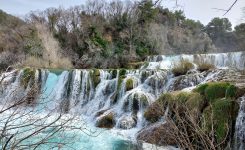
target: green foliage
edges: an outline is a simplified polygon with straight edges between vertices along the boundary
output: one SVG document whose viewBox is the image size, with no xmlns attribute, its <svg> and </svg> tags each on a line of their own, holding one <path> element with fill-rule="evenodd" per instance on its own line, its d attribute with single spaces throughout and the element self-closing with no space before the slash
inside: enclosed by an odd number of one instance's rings
<svg viewBox="0 0 245 150">
<path fill-rule="evenodd" d="M 111 54 L 109 54 L 108 45 L 108 41 L 103 38 L 99 33 L 96 28 L 97 27 L 91 26 L 89 29 L 90 33 L 89 33 L 91 41 L 97 46 L 100 46 L 98 47 L 102 48 L 102 56 L 107 57 Z"/>
<path fill-rule="evenodd" d="M 150 50 L 149 52 L 150 48 L 150 46 L 147 41 L 135 41 L 135 43 L 134 43 L 136 47 L 136 51 L 137 55 L 142 56 L 140 57 L 146 56 L 150 54 Z"/>
<path fill-rule="evenodd" d="M 194 67 L 192 63 L 191 63 L 187 60 L 182 60 L 179 62 L 174 64 L 172 71 L 172 73 L 176 76 L 182 75 L 186 74 L 189 70 L 193 69 L 193 67 Z"/>
<path fill-rule="evenodd" d="M 126 85 L 126 91 L 128 91 L 132 89 L 133 89 L 133 80 L 134 79 L 130 78 L 128 80 L 127 78 Z"/>
<path fill-rule="evenodd" d="M 147 23 L 153 21 L 156 16 L 158 12 L 158 9 L 154 8 L 154 4 L 153 4 L 152 0 L 144 0 L 142 1 L 141 1 L 138 7 L 140 11 L 139 22 L 141 24 Z"/>
<path fill-rule="evenodd" d="M 200 21 L 196 21 L 191 19 L 185 19 L 183 22 L 183 26 L 190 29 L 190 30 L 195 31 L 199 30 L 200 32 L 204 27 L 204 26 Z"/>
<path fill-rule="evenodd" d="M 232 25 L 228 19 L 226 18 L 213 18 L 208 24 L 205 28 L 205 29 L 207 33 L 213 40 L 218 38 L 218 37 L 222 36 L 226 33 L 232 30 Z"/>
</svg>

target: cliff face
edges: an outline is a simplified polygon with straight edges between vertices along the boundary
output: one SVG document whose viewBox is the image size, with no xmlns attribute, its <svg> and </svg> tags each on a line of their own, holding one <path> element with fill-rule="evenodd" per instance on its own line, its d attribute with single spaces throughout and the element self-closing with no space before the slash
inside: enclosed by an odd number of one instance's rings
<svg viewBox="0 0 245 150">
<path fill-rule="evenodd" d="M 186 54 L 205 53 L 212 52 L 216 52 L 217 50 L 211 39 L 209 37 L 205 32 L 199 30 L 197 31 L 190 30 L 190 29 L 177 26 L 171 27 L 173 26 L 165 26 L 157 24 L 153 24 L 155 25 L 151 25 L 149 30 L 152 32 L 148 33 L 149 38 L 152 42 L 156 44 L 156 50 L 158 54 L 181 54 L 185 53 Z"/>
</svg>

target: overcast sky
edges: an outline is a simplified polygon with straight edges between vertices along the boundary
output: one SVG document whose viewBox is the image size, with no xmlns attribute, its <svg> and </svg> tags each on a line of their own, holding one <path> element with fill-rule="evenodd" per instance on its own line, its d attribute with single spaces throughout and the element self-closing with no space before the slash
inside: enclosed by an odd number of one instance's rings
<svg viewBox="0 0 245 150">
<path fill-rule="evenodd" d="M 235 0 L 178 0 L 180 6 L 179 8 L 183 9 L 187 18 L 190 18 L 196 20 L 200 20 L 202 23 L 207 24 L 212 18 L 217 17 L 223 17 L 224 12 L 222 11 L 218 11 L 211 8 L 213 8 L 228 9 L 233 2 Z M 23 16 L 27 13 L 32 10 L 43 10 L 49 7 L 57 7 L 61 6 L 65 8 L 76 5 L 80 5 L 84 3 L 86 1 L 84 0 L 0 0 L 0 9 L 1 9 L 13 15 L 19 16 Z M 225 17 L 229 18 L 233 25 L 236 25 L 242 22 L 241 20 L 242 16 L 242 8 L 245 7 L 245 0 L 238 0 L 237 4 L 233 7 L 233 8 Z M 175 9 L 175 0 L 163 0 L 163 5 L 167 7 L 172 10 Z"/>
</svg>

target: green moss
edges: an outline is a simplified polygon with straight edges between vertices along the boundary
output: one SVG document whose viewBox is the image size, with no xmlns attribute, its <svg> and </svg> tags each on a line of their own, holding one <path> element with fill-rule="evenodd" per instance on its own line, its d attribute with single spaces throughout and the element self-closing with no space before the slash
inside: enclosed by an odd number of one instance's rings
<svg viewBox="0 0 245 150">
<path fill-rule="evenodd" d="M 208 83 L 208 87 L 206 87 L 205 92 L 205 96 L 208 101 L 212 103 L 213 102 L 216 100 L 214 99 L 221 98 L 225 97 L 226 93 L 226 89 L 230 86 L 230 84 L 225 82 L 211 82 L 213 83 Z"/>
<path fill-rule="evenodd" d="M 126 91 L 128 91 L 132 89 L 133 89 L 133 80 L 134 79 L 130 78 L 128 80 L 127 78 L 126 85 Z"/>
<path fill-rule="evenodd" d="M 209 106 L 204 110 L 202 122 L 203 130 L 208 133 L 212 131 L 212 127 L 214 129 L 214 133 L 216 138 L 217 143 L 221 143 L 223 141 L 227 140 L 228 137 L 227 136 L 231 131 L 232 130 L 231 127 L 232 122 L 234 122 L 238 113 L 239 107 L 237 103 L 231 99 L 217 99 L 216 101 Z"/>
<path fill-rule="evenodd" d="M 120 78 L 121 76 L 125 76 L 126 74 L 126 69 L 121 69 L 120 68 L 119 73 Z"/>
<path fill-rule="evenodd" d="M 197 92 L 206 97 L 205 98 L 205 99 L 212 103 L 217 99 L 220 98 L 225 98 L 223 97 L 231 98 L 235 98 L 237 94 L 237 90 L 239 90 L 233 85 L 228 84 L 230 83 L 224 82 L 212 82 L 204 84 L 198 86 L 197 88 L 192 91 Z"/>
<path fill-rule="evenodd" d="M 118 70 L 115 69 L 111 70 L 112 75 L 112 79 L 116 78 L 117 76 L 117 71 Z"/>
<path fill-rule="evenodd" d="M 237 89 L 238 90 L 236 86 L 232 85 L 228 86 L 228 88 L 226 89 L 226 93 L 225 97 L 228 98 L 232 98 L 236 97 L 237 93 Z"/>
<path fill-rule="evenodd" d="M 21 83 L 24 87 L 25 89 L 27 87 L 30 80 L 34 80 L 35 76 L 35 70 L 30 68 L 26 68 L 23 70 L 23 74 L 21 79 Z"/>
<path fill-rule="evenodd" d="M 204 83 L 206 84 L 202 84 L 200 85 L 196 87 L 198 88 L 196 88 L 192 91 L 200 93 L 202 95 L 206 94 L 205 93 L 206 88 L 208 87 L 208 83 Z"/>
<path fill-rule="evenodd" d="M 170 112 L 174 109 L 178 108 L 179 112 L 184 111 L 184 106 L 187 106 L 191 111 L 193 110 L 194 115 L 200 115 L 201 111 L 204 107 L 204 100 L 202 96 L 198 93 L 192 92 L 173 92 L 169 93 L 166 93 L 160 96 L 158 100 L 157 100 L 147 108 L 144 114 L 145 119 L 151 122 L 155 122 L 159 120 L 162 116 L 163 117 L 166 107 L 169 106 L 169 110 Z"/>
</svg>

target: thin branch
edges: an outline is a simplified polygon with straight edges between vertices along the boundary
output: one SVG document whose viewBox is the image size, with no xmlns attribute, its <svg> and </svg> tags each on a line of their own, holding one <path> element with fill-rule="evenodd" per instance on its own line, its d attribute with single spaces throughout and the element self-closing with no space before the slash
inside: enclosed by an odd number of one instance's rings
<svg viewBox="0 0 245 150">
<path fill-rule="evenodd" d="M 223 16 L 225 16 L 234 6 L 237 2 L 239 0 L 235 0 L 228 10 L 227 10 Z"/>
</svg>

